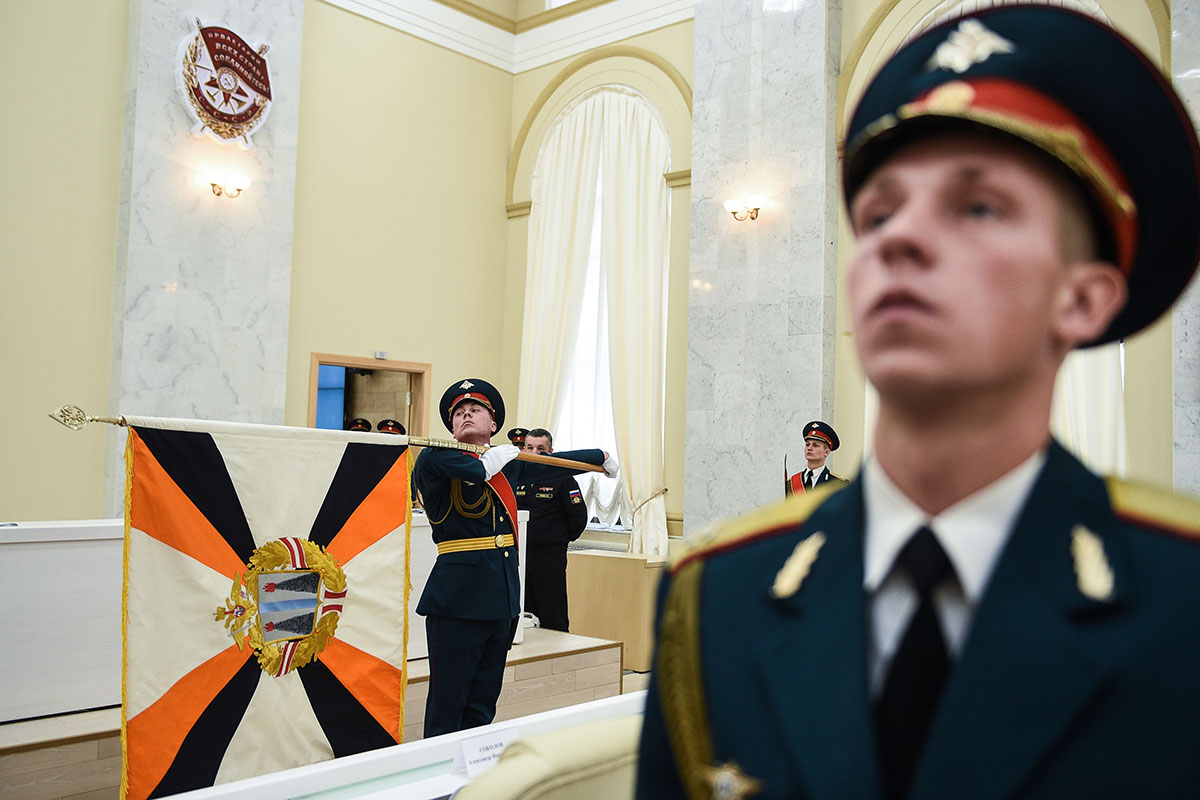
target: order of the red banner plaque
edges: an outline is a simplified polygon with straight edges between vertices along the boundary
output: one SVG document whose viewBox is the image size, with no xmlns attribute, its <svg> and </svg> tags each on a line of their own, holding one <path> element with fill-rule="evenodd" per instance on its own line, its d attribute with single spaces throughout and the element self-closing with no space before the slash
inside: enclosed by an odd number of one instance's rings
<svg viewBox="0 0 1200 800">
<path fill-rule="evenodd" d="M 261 125 L 268 114 L 272 100 L 268 63 L 266 57 L 270 45 L 263 43 L 254 48 L 237 34 L 224 27 L 203 25 L 199 19 L 194 19 L 197 32 L 182 43 L 182 70 L 180 74 L 180 89 L 186 99 L 187 107 L 197 122 L 192 131 L 195 136 L 206 134 L 221 143 L 236 142 L 245 148 L 251 145 L 250 137 Z"/>
</svg>

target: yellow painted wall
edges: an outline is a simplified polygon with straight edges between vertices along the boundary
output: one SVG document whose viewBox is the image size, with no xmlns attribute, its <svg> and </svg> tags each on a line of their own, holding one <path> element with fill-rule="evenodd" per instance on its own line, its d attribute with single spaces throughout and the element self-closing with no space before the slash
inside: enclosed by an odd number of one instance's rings
<svg viewBox="0 0 1200 800">
<path fill-rule="evenodd" d="M 64 404 L 74 404 L 93 414 L 107 414 L 115 246 L 124 115 L 125 56 L 129 11 L 127 1 L 61 0 L 6 0 L 0 8 L 0 101 L 4 106 L 4 124 L 0 126 L 1 218 L 4 232 L 0 244 L 0 355 L 5 387 L 0 392 L 0 439 L 4 456 L 0 461 L 0 521 L 94 518 L 100 516 L 106 429 L 98 424 L 75 433 L 49 419 L 46 414 Z"/>
<path fill-rule="evenodd" d="M 524 159 L 512 191 L 515 202 L 529 200 L 529 177 L 541 139 L 557 109 L 598 82 L 628 83 L 638 88 L 650 87 L 672 137 L 672 171 L 691 169 L 690 110 L 674 82 L 656 64 L 641 58 L 622 57 L 585 63 L 592 54 L 559 61 L 516 75 L 512 95 L 512 136 L 516 147 L 523 144 L 523 149 L 511 157 Z M 690 219 L 690 185 L 672 188 L 671 207 L 672 218 L 668 310 L 666 396 L 664 429 L 666 504 L 672 534 L 681 532 L 677 521 L 683 513 L 684 443 L 686 388 L 686 355 L 689 227 Z M 528 215 L 509 220 L 509 275 L 505 296 L 508 311 L 504 326 L 504 372 L 516 386 L 520 369 L 520 345 L 523 325 L 528 227 Z M 617 42 L 613 46 L 632 47 L 664 62 L 679 73 L 690 92 L 694 45 L 694 26 L 691 20 Z M 529 126 L 531 115 L 538 115 L 522 144 L 522 128 Z M 559 84 L 561 88 L 548 98 L 542 96 L 546 88 Z"/>
<path fill-rule="evenodd" d="M 515 386 L 501 370 L 507 243 L 504 189 L 509 142 L 512 75 L 317 0 L 306 0 L 287 380 L 286 424 L 306 424 L 310 353 L 323 352 L 368 357 L 380 349 L 393 359 L 432 363 L 430 432 L 443 430 L 435 405 L 446 384 L 469 375 Z"/>
<path fill-rule="evenodd" d="M 1172 480 L 1172 337 L 1169 316 L 1126 343 L 1126 416 L 1128 475 L 1133 479 L 1170 487 Z M 910 30 L 938 5 L 941 0 L 845 0 L 843 5 L 842 70 L 839 80 L 839 135 L 858 95 L 882 62 L 896 49 Z M 860 461 L 864 444 L 863 429 L 865 384 L 853 345 L 853 334 L 843 291 L 839 292 L 838 337 L 836 358 L 835 421 L 842 443 L 836 460 L 844 470 Z M 1111 0 L 1099 3 L 1115 25 L 1160 63 L 1169 63 L 1169 54 L 1160 50 L 1169 43 L 1168 22 L 1160 0 Z M 854 243 L 843 220 L 839 249 L 839 285 L 845 286 L 845 265 Z"/>
</svg>

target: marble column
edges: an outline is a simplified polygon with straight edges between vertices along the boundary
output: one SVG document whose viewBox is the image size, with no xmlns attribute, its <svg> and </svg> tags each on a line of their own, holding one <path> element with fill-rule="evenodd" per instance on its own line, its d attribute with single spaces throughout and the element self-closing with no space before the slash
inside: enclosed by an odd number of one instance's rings
<svg viewBox="0 0 1200 800">
<path fill-rule="evenodd" d="M 695 9 L 694 95 L 685 472 L 685 536 L 711 521 L 743 512 L 783 496 L 783 454 L 802 451 L 802 426 L 813 418 L 833 418 L 838 197 L 835 131 L 836 86 L 840 57 L 842 0 L 698 0 Z M 723 207 L 724 199 L 760 195 L 764 204 L 757 220 L 737 221 Z"/>
<path fill-rule="evenodd" d="M 109 408 L 115 413 L 274 423 L 283 422 L 300 81 L 303 0 L 131 0 L 126 89 L 126 122 L 116 260 Z M 192 136 L 193 123 L 177 84 L 183 67 L 181 45 L 196 34 L 195 17 L 205 24 L 231 28 L 253 47 L 267 43 L 273 105 L 248 149 Z M 124 431 L 111 432 L 106 475 L 106 511 L 120 514 Z M 253 182 L 239 198 L 213 195 L 210 179 L 229 172 L 249 176 Z"/>
<path fill-rule="evenodd" d="M 1174 484 L 1176 490 L 1200 496 L 1200 281 L 1194 280 L 1189 289 L 1177 303 L 1173 312 L 1173 380 Z M 1194 120 L 1200 119 L 1200 0 L 1184 0 L 1171 3 L 1172 37 L 1172 78 Z"/>
</svg>

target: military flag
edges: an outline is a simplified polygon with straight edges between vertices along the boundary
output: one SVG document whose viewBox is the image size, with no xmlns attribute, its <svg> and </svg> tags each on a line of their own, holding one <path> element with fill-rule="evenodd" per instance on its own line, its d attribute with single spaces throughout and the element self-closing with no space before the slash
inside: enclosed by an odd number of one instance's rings
<svg viewBox="0 0 1200 800">
<path fill-rule="evenodd" d="M 403 734 L 409 575 L 410 457 L 400 437 L 275 426 L 128 417 L 126 460 L 122 797 L 131 800 L 162 796 L 396 744 Z"/>
</svg>

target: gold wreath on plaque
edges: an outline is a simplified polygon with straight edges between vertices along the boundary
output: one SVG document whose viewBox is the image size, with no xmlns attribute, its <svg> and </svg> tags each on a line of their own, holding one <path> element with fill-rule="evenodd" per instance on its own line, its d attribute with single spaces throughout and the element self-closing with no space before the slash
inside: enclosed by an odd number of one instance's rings
<svg viewBox="0 0 1200 800">
<path fill-rule="evenodd" d="M 216 610 L 215 620 L 222 623 L 240 649 L 248 645 L 255 651 L 261 670 L 274 677 L 280 677 L 316 659 L 333 636 L 346 599 L 347 587 L 345 575 L 335 559 L 315 542 L 286 536 L 257 548 L 249 559 L 246 572 L 235 574 L 230 595 Z"/>
<path fill-rule="evenodd" d="M 181 83 L 180 88 L 197 123 L 192 132 L 197 136 L 207 133 L 219 142 L 239 141 L 244 146 L 251 146 L 250 137 L 266 119 L 272 100 L 269 71 L 266 55 L 270 48 L 269 44 L 260 44 L 256 50 L 232 30 L 217 26 L 207 26 L 194 19 L 197 33 L 183 44 Z"/>
</svg>

